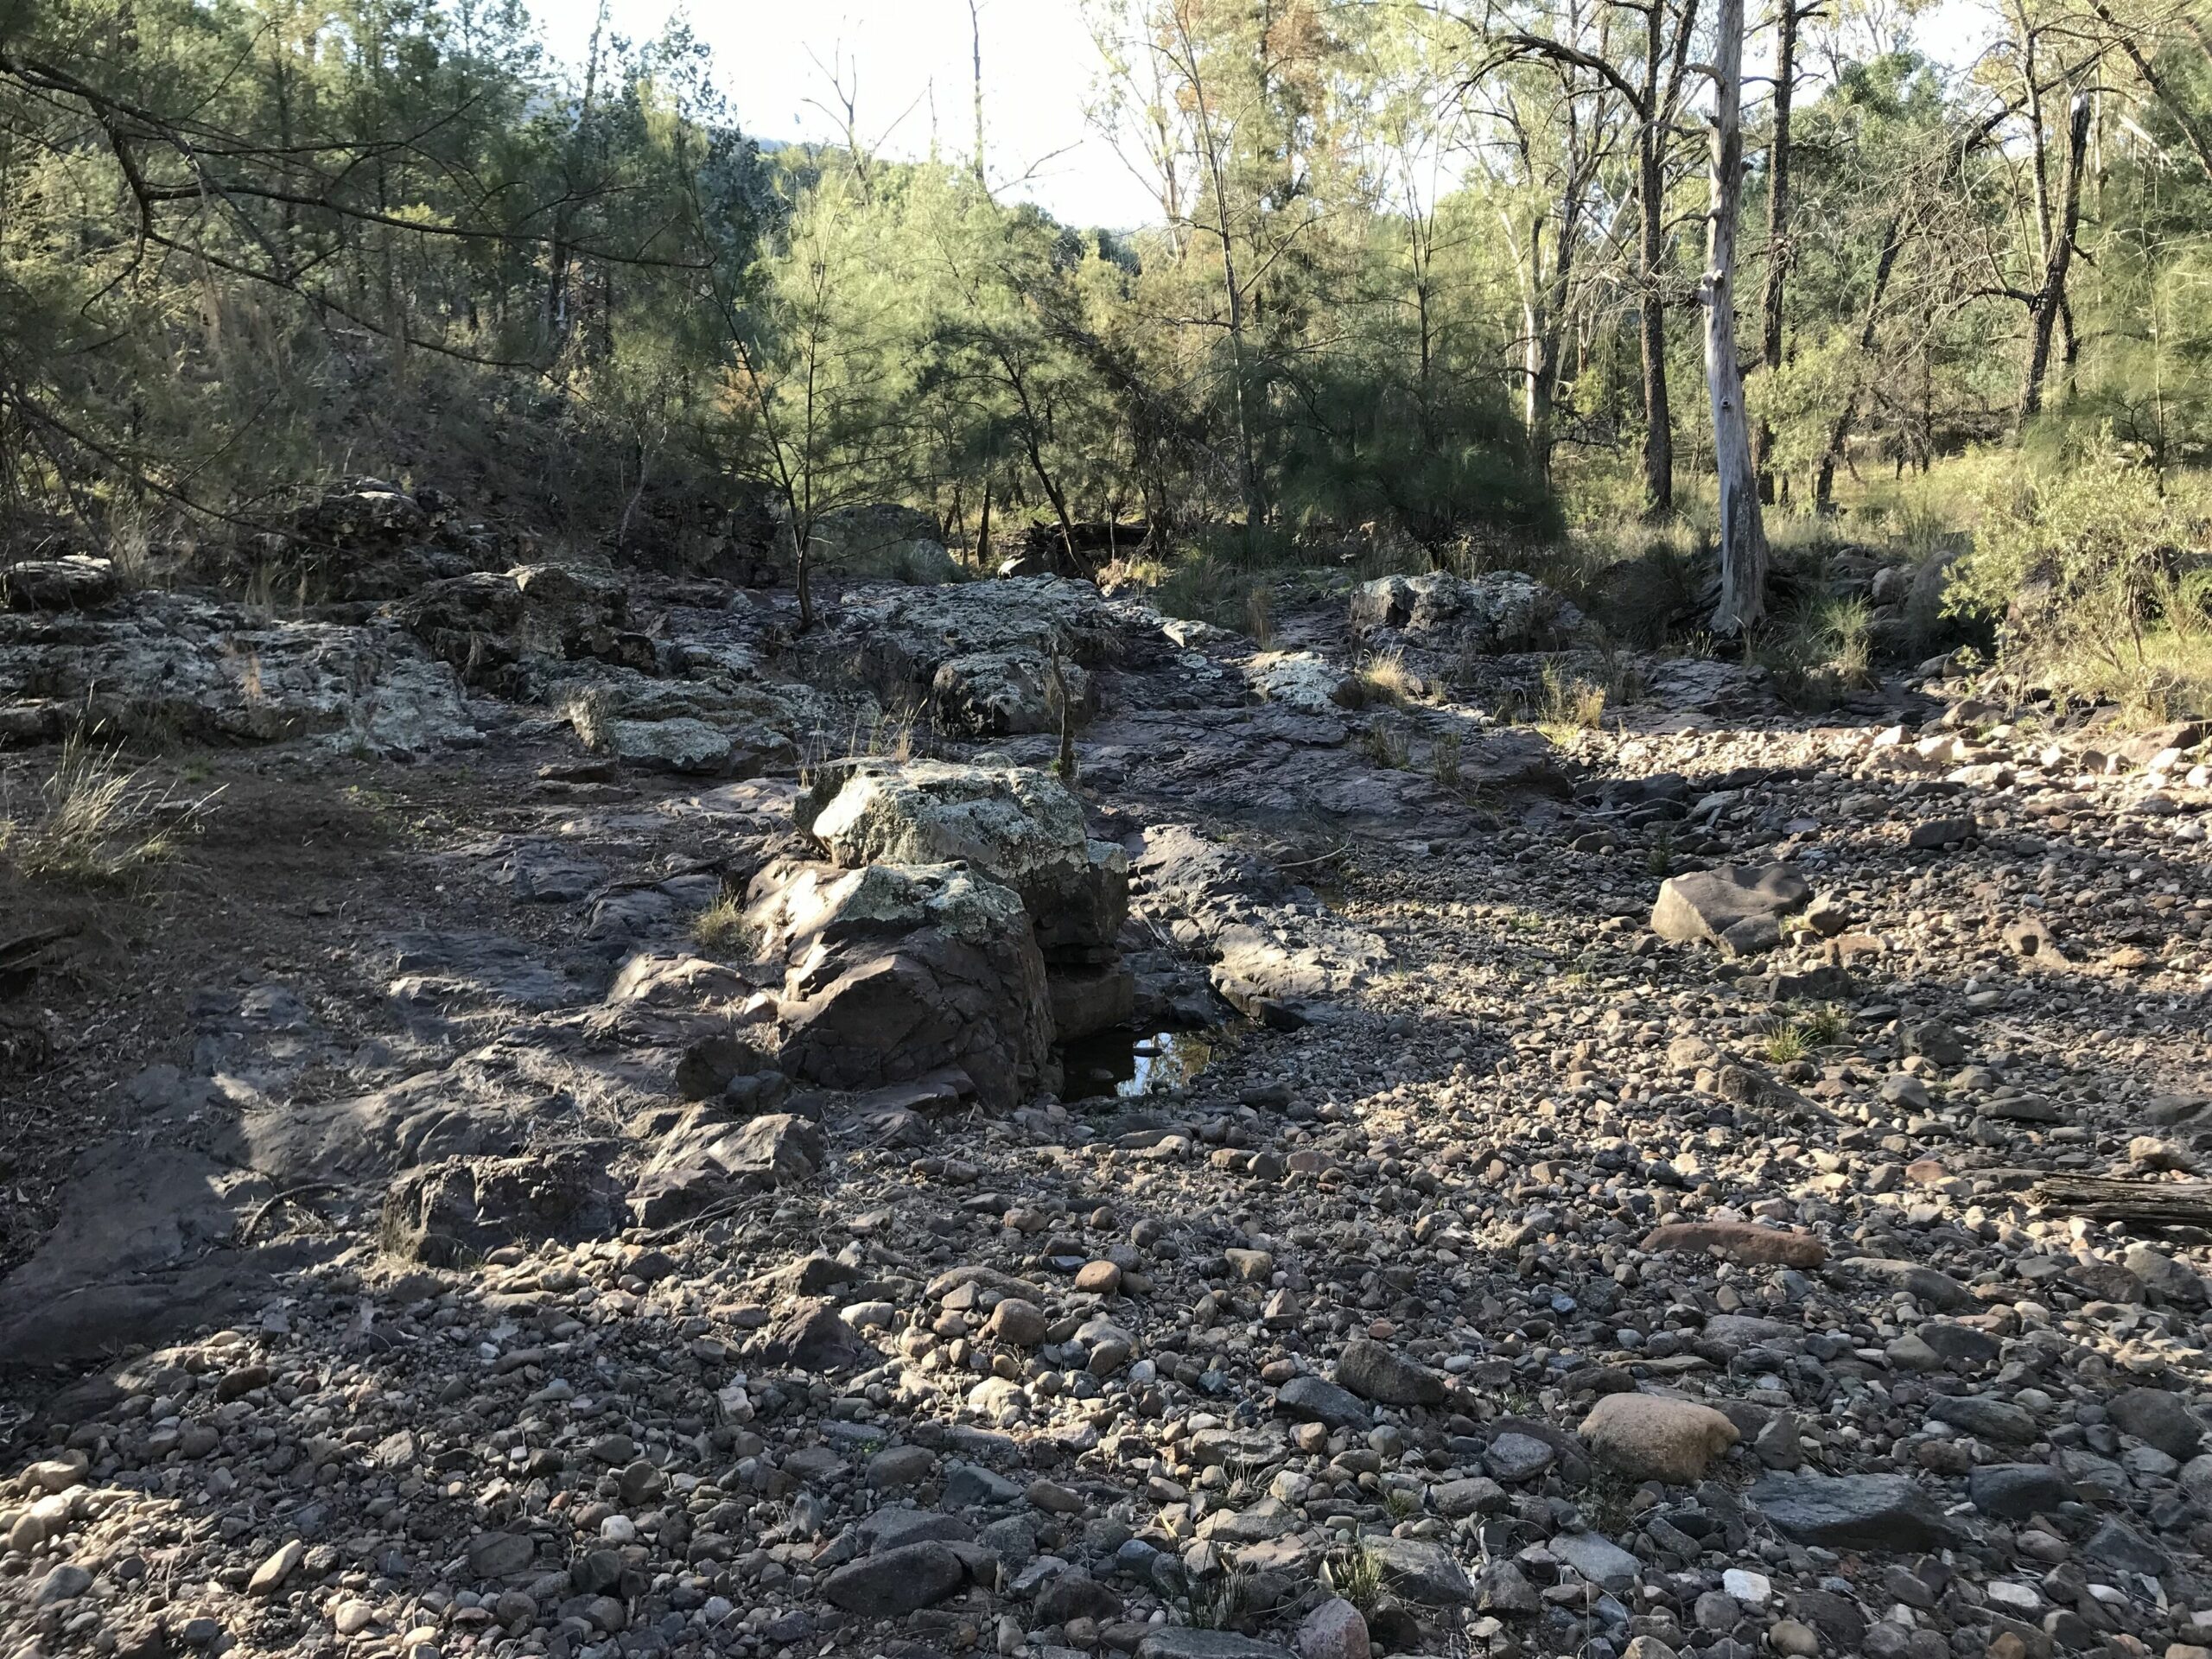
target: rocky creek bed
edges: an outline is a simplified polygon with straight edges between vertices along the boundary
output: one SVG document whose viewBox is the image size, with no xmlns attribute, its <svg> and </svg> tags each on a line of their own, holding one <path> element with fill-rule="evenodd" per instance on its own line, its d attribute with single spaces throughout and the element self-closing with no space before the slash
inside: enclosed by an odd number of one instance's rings
<svg viewBox="0 0 2212 1659">
<path fill-rule="evenodd" d="M 0 1324 L 9 1440 L 0 1494 L 0 1652 L 356 1656 L 938 1655 L 1349 1659 L 1384 1652 L 2005 1658 L 2212 1650 L 2212 1456 L 2204 1446 L 2212 1192 L 2193 1178 L 2212 1138 L 2204 733 L 2122 738 L 2014 722 L 1935 664 L 1820 722 L 1788 714 L 1749 670 L 1655 664 L 1650 699 L 1560 746 L 1499 718 L 1492 690 L 1586 650 L 1577 617 L 1527 582 L 1383 586 L 1286 618 L 1272 649 L 1052 579 L 851 591 L 809 635 L 773 594 L 545 569 L 454 575 L 343 619 L 269 620 L 207 597 L 122 594 L 73 567 L 0 626 L 0 731 L 28 780 L 86 710 L 192 755 L 149 763 L 214 796 L 183 866 L 149 897 L 73 900 L 28 892 L 7 968 L 9 1215 Z M 1371 701 L 1355 668 L 1394 650 L 1429 690 L 1406 708 Z"/>
</svg>

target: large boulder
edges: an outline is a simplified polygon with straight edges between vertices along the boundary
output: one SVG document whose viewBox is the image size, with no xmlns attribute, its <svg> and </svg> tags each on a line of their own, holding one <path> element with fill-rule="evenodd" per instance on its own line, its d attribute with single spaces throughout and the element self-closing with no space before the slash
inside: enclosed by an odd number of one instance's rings
<svg viewBox="0 0 2212 1659">
<path fill-rule="evenodd" d="M 961 864 L 1018 893 L 1033 919 L 1039 948 L 1050 955 L 1110 952 L 1127 913 L 1128 859 L 1119 845 L 1088 839 L 1081 804 L 1057 779 L 1035 769 L 926 761 L 896 766 L 864 763 L 828 775 L 800 808 L 801 822 L 839 866 Z"/>
<path fill-rule="evenodd" d="M 938 732 L 946 736 L 976 738 L 1057 731 L 1083 721 L 1094 709 L 1094 689 L 1087 671 L 1071 662 L 1055 663 L 1033 649 L 976 651 L 947 659 L 937 668 L 931 686 L 930 709 Z"/>
<path fill-rule="evenodd" d="M 520 665 L 531 659 L 594 658 L 651 673 L 657 664 L 653 642 L 628 626 L 626 592 L 619 579 L 554 564 L 524 566 L 499 574 L 480 572 L 435 582 L 385 607 L 382 615 L 410 632 L 473 683 L 510 692 L 521 689 Z"/>
<path fill-rule="evenodd" d="M 26 560 L 0 567 L 0 607 L 17 611 L 55 611 L 87 609 L 105 604 L 122 593 L 122 580 L 112 561 L 85 555 L 70 555 L 56 558 Z"/>
<path fill-rule="evenodd" d="M 1121 649 L 1124 624 L 1096 587 L 1087 582 L 1045 576 L 983 581 L 943 587 L 878 589 L 849 596 L 830 623 L 795 642 L 810 680 L 835 677 L 856 681 L 887 701 L 919 700 L 930 691 L 938 670 L 949 661 L 977 654 L 1020 652 L 1039 661 L 1095 666 L 1116 658 Z"/>
<path fill-rule="evenodd" d="M 524 1156 L 455 1158 L 405 1173 L 390 1188 L 382 1208 L 380 1241 L 386 1251 L 429 1266 L 449 1267 L 473 1261 L 505 1244 L 554 1238 L 577 1239 L 612 1233 L 623 1220 L 619 1191 L 607 1172 L 605 1147 L 567 1147 Z"/>
<path fill-rule="evenodd" d="M 1014 1104 L 1034 1084 L 1054 1037 L 1044 965 L 1019 895 L 971 869 L 945 863 L 902 867 L 881 862 L 848 871 L 830 865 L 779 861 L 756 876 L 748 891 L 747 919 L 765 957 L 785 963 L 788 974 L 779 1014 L 785 1037 L 779 1062 L 786 1074 L 832 1087 L 859 1090 L 950 1071 L 964 1073 L 976 1094 L 991 1105 Z"/>
<path fill-rule="evenodd" d="M 1811 897 L 1809 886 L 1795 867 L 1778 863 L 1753 868 L 1726 867 L 1671 877 L 1662 882 L 1651 918 L 1651 928 L 1662 938 L 1679 942 L 1709 941 L 1741 952 L 1770 947 L 1777 940 L 1780 918 L 1805 908 Z"/>
<path fill-rule="evenodd" d="M 1498 571 L 1469 580 L 1446 573 L 1385 576 L 1363 584 L 1352 593 L 1351 619 L 1354 632 L 1367 635 L 1402 634 L 1408 641 L 1428 648 L 1491 654 L 1554 650 L 1579 643 L 1589 628 L 1581 613 L 1553 589 L 1521 572 Z"/>
</svg>

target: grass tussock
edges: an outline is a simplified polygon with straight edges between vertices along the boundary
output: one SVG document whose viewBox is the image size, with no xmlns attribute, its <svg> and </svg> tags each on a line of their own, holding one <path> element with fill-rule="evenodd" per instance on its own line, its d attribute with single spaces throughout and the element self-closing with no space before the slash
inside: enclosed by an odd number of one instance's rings
<svg viewBox="0 0 2212 1659">
<path fill-rule="evenodd" d="M 1381 1599 L 1386 1587 L 1385 1569 L 1382 1555 L 1370 1546 L 1363 1544 L 1331 1556 L 1323 1565 L 1321 1575 L 1325 1585 L 1335 1593 L 1365 1612 L 1371 1611 Z"/>
<path fill-rule="evenodd" d="M 1430 756 L 1430 770 L 1436 782 L 1446 790 L 1457 790 L 1463 781 L 1462 759 L 1464 742 L 1462 734 L 1455 731 L 1447 731 L 1438 735 L 1432 743 Z"/>
<path fill-rule="evenodd" d="M 1552 742 L 1564 747 L 1583 733 L 1600 729 L 1607 703 L 1607 688 L 1553 664 L 1545 664 L 1538 684 L 1528 699 L 1522 715 L 1524 723 L 1534 727 Z"/>
<path fill-rule="evenodd" d="M 1814 712 L 1833 707 L 1851 693 L 1874 684 L 1872 612 L 1865 600 L 1821 595 L 1808 599 L 1755 635 L 1750 645 L 1750 660 L 1769 670 L 1779 695 L 1794 706 Z"/>
<path fill-rule="evenodd" d="M 1418 678 L 1408 667 L 1402 650 L 1395 649 L 1367 660 L 1356 671 L 1365 702 L 1402 707 L 1420 700 L 1423 690 Z"/>
<path fill-rule="evenodd" d="M 203 816 L 213 797 L 189 799 L 124 766 L 119 752 L 79 734 L 66 741 L 58 763 L 31 799 L 19 802 L 0 796 L 0 859 L 24 878 L 86 888 L 135 887 L 175 858 L 181 842 Z"/>
<path fill-rule="evenodd" d="M 1412 765 L 1411 738 L 1402 721 L 1395 718 L 1379 717 L 1370 721 L 1358 739 L 1362 752 L 1372 764 L 1384 770 L 1408 770 Z"/>
<path fill-rule="evenodd" d="M 726 955 L 750 956 L 753 943 L 753 930 L 745 919 L 742 893 L 725 887 L 713 903 L 694 918 L 689 929 L 691 940 L 703 950 Z"/>
<path fill-rule="evenodd" d="M 1818 1051 L 1843 1042 L 1848 1032 L 1848 1018 L 1840 1007 L 1830 1005 L 1783 1020 L 1767 1032 L 1761 1044 L 1761 1052 L 1770 1063 L 1783 1065 L 1809 1058 Z"/>
</svg>

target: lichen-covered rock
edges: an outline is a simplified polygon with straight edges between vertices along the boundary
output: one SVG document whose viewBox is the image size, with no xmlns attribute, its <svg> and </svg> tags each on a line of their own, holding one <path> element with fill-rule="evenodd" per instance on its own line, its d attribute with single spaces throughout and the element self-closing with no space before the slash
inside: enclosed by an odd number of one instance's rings
<svg viewBox="0 0 2212 1659">
<path fill-rule="evenodd" d="M 57 558 L 27 560 L 0 566 L 0 607 L 16 611 L 82 610 L 104 604 L 120 595 L 122 582 L 112 561 L 83 555 L 70 555 Z"/>
<path fill-rule="evenodd" d="M 433 583 L 385 607 L 382 615 L 421 639 L 437 656 L 460 671 L 468 682 L 512 693 L 527 688 L 522 665 L 534 659 L 557 661 L 589 658 L 650 673 L 657 667 L 653 642 L 628 625 L 626 591 L 619 580 L 555 564 L 518 567 L 505 573 L 478 572 Z"/>
<path fill-rule="evenodd" d="M 1358 703 L 1357 681 L 1343 668 L 1313 651 L 1286 653 L 1267 653 L 1255 658 L 1245 672 L 1249 685 L 1269 702 L 1306 715 L 1333 715 Z"/>
<path fill-rule="evenodd" d="M 871 700 L 830 698 L 808 686 L 737 680 L 718 673 L 704 678 L 659 679 L 593 663 L 540 677 L 559 690 L 548 694 L 587 749 L 648 770 L 747 778 L 796 765 L 800 751 L 873 722 L 880 714 Z"/>
<path fill-rule="evenodd" d="M 1578 643 L 1588 632 L 1587 621 L 1575 607 L 1548 586 L 1520 572 L 1498 570 L 1470 580 L 1446 573 L 1387 576 L 1362 584 L 1352 594 L 1350 620 L 1355 631 L 1364 634 L 1402 633 L 1414 642 L 1432 647 L 1491 655 L 1558 649 Z"/>
<path fill-rule="evenodd" d="M 453 669 L 428 657 L 415 642 L 382 628 L 312 622 L 257 620 L 238 608 L 181 594 L 150 591 L 127 596 L 93 612 L 0 613 L 0 745 L 54 741 L 85 726 L 162 741 L 211 744 L 260 743 L 321 735 L 334 747 L 365 754 L 412 755 L 480 740 Z"/>
<path fill-rule="evenodd" d="M 1030 649 L 969 652 L 947 660 L 938 667 L 931 683 L 930 709 L 938 732 L 947 736 L 977 738 L 1061 730 L 1064 704 L 1068 724 L 1080 723 L 1094 707 L 1094 689 L 1089 672 L 1070 661 L 1059 664 L 1056 676 L 1052 661 Z"/>
<path fill-rule="evenodd" d="M 1057 655 L 1065 664 L 1094 667 L 1116 656 L 1125 628 L 1121 618 L 1095 587 L 1087 582 L 1046 576 L 982 581 L 944 587 L 876 589 L 849 596 L 827 625 L 802 638 L 794 647 L 806 679 L 842 678 L 867 687 L 888 702 L 929 691 L 940 668 L 950 660 L 981 653 L 1022 652 L 1045 663 Z"/>
<path fill-rule="evenodd" d="M 801 823 L 845 868 L 875 863 L 923 865 L 958 862 L 1018 893 L 1033 919 L 1039 948 L 1049 955 L 1110 950 L 1127 912 L 1128 861 L 1118 845 L 1089 840 L 1080 804 L 1058 779 L 1034 769 L 918 761 L 901 767 L 863 763 L 827 779 L 801 811 Z"/>
</svg>

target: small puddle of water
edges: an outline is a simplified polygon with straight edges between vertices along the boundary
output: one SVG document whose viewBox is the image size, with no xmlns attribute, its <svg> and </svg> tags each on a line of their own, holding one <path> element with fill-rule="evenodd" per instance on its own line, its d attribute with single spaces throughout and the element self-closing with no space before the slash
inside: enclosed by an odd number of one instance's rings
<svg viewBox="0 0 2212 1659">
<path fill-rule="evenodd" d="M 1148 1033 L 1117 1028 L 1063 1044 L 1059 1051 L 1065 1073 L 1064 1097 L 1071 1102 L 1108 1097 L 1134 1100 L 1154 1090 L 1185 1086 L 1211 1061 L 1215 1043 L 1202 1032 L 1169 1031 Z"/>
</svg>

